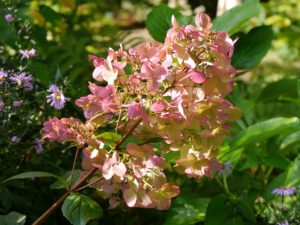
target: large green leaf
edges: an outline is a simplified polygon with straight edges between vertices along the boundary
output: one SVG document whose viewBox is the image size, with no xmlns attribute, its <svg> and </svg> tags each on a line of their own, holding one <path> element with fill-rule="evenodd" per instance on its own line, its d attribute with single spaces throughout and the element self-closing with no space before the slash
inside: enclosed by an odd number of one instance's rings
<svg viewBox="0 0 300 225">
<path fill-rule="evenodd" d="M 77 194 L 72 194 L 67 197 L 62 207 L 62 211 L 64 216 L 68 219 L 71 224 L 76 225 L 83 225 L 87 224 L 90 220 L 100 218 L 102 215 L 102 209 L 98 204 L 98 203 L 86 196 L 75 193 Z"/>
<path fill-rule="evenodd" d="M 48 173 L 49 172 L 35 171 L 30 171 L 32 172 L 27 172 L 19 174 L 9 178 L 2 182 L 3 183 L 12 180 L 19 179 L 23 179 L 35 177 L 53 177 L 57 179 L 61 182 L 62 182 L 67 189 L 68 185 L 65 180 L 61 177 L 54 174 Z"/>
<path fill-rule="evenodd" d="M 199 195 L 190 193 L 191 194 L 185 194 L 179 195 L 173 202 L 172 200 L 172 205 L 171 209 L 167 212 L 167 216 L 164 225 L 185 225 L 194 224 L 204 220 L 205 216 L 206 209 L 210 201 L 210 199 L 201 197 Z"/>
<path fill-rule="evenodd" d="M 239 34 L 239 39 L 235 45 L 235 49 L 232 58 L 232 64 L 235 68 L 240 69 L 246 69 L 253 68 L 259 64 L 268 51 L 270 49 L 273 37 L 273 32 L 271 27 L 265 26 L 260 26 L 262 27 L 257 27 L 253 29 L 247 34 Z"/>
<path fill-rule="evenodd" d="M 282 142 L 280 146 L 280 148 L 281 150 L 285 148 L 294 143 L 299 142 L 300 142 L 300 130 L 298 131 L 297 131 L 287 136 Z"/>
<path fill-rule="evenodd" d="M 160 42 L 164 42 L 166 35 L 167 31 L 172 27 L 171 19 L 172 15 L 174 15 L 179 25 L 185 24 L 186 25 L 189 21 L 187 17 L 183 16 L 181 13 L 174 9 L 170 8 L 166 5 L 162 4 L 156 7 L 148 14 L 146 22 L 146 26 L 149 32 L 154 39 Z"/>
<path fill-rule="evenodd" d="M 223 31 L 225 31 L 231 34 L 241 25 L 245 22 L 252 17 L 256 16 L 259 12 L 260 9 L 259 0 L 247 0 L 241 5 L 224 12 L 222 15 L 213 20 L 213 26 L 212 30 Z"/>
<path fill-rule="evenodd" d="M 298 118 L 296 117 L 289 118 L 285 118 L 279 117 L 280 118 L 275 118 L 265 121 L 257 123 L 251 126 L 237 134 L 231 143 L 231 150 L 233 150 L 246 145 L 249 144 L 261 141 L 273 136 L 277 135 L 289 129 L 294 128 L 300 128 L 300 122 Z"/>
<path fill-rule="evenodd" d="M 263 102 L 278 100 L 281 96 L 296 98 L 297 96 L 297 79 L 282 79 L 275 82 L 270 83 L 262 90 L 257 99 L 258 101 Z"/>
<path fill-rule="evenodd" d="M 50 186 L 51 189 L 62 189 L 66 187 L 58 180 L 56 181 L 52 184 Z M 71 188 L 74 185 L 80 176 L 80 170 L 74 170 L 73 178 L 72 179 L 72 183 Z M 68 171 L 62 175 L 62 177 L 66 182 L 67 183 L 69 184 L 70 183 L 72 171 Z"/>
<path fill-rule="evenodd" d="M 7 215 L 0 215 L 0 225 L 22 225 L 24 224 L 26 219 L 26 215 L 21 214 L 17 212 L 11 212 Z"/>
</svg>

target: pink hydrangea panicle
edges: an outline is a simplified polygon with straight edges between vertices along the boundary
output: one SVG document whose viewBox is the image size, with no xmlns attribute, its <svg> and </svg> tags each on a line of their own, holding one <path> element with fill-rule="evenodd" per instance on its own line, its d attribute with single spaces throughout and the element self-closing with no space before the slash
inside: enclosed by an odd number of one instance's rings
<svg viewBox="0 0 300 225">
<path fill-rule="evenodd" d="M 104 198 L 110 200 L 110 208 L 114 208 L 124 200 L 128 207 L 156 208 L 160 210 L 166 210 L 170 207 L 171 199 L 179 194 L 179 187 L 169 183 L 163 170 L 172 166 L 166 159 L 170 152 L 178 151 L 179 154 L 174 157 L 176 171 L 191 177 L 200 179 L 204 176 L 212 178 L 217 170 L 220 175 L 224 169 L 224 165 L 218 162 L 219 147 L 223 141 L 223 136 L 230 136 L 230 122 L 236 121 L 241 115 L 241 111 L 224 98 L 233 90 L 233 76 L 237 71 L 231 64 L 235 41 L 231 40 L 226 32 L 210 31 L 212 24 L 210 18 L 205 14 L 198 14 L 195 18 L 195 25 L 179 25 L 173 14 L 171 21 L 173 28 L 168 30 L 164 43 L 154 41 L 131 48 L 127 52 L 120 46 L 119 50 L 108 49 L 108 55 L 106 59 L 101 59 L 95 56 L 90 56 L 94 65 L 93 78 L 97 81 L 103 81 L 100 86 L 93 83 L 89 83 L 90 94 L 75 101 L 76 105 L 82 108 L 87 122 L 83 123 L 72 118 L 59 120 L 55 118 L 44 123 L 44 132 L 43 139 L 55 140 L 59 142 L 70 141 L 81 147 L 84 145 L 82 167 L 87 171 L 97 167 L 96 172 L 89 181 L 90 187 L 98 189 L 102 193 Z M 58 88 L 53 88 L 51 94 L 57 93 L 62 94 Z M 124 141 L 128 136 L 135 141 L 127 140 L 125 145 Z M 102 135 L 100 130 L 105 130 L 106 134 Z M 158 138 L 160 145 L 154 145 Z M 54 98 L 50 95 L 49 102 Z"/>
<path fill-rule="evenodd" d="M 51 103 L 50 105 L 54 107 L 55 109 L 60 110 L 62 109 L 67 101 L 70 101 L 70 99 L 65 97 L 61 90 L 55 85 L 50 85 L 49 89 L 47 91 L 51 93 L 51 94 L 46 96 L 47 100 L 47 104 L 48 103 L 52 102 Z"/>
</svg>

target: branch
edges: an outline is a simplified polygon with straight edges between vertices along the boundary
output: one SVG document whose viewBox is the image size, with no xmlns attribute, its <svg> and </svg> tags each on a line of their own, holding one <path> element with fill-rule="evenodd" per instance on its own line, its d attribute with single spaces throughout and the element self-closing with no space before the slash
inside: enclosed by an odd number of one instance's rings
<svg viewBox="0 0 300 225">
<path fill-rule="evenodd" d="M 91 170 L 83 177 L 70 189 L 53 204 L 50 208 L 35 221 L 32 225 L 39 225 L 43 223 L 45 219 L 51 215 L 64 201 L 68 196 L 70 194 L 73 192 L 75 192 L 80 189 L 80 186 L 97 171 L 98 168 L 94 168 Z M 116 143 L 115 149 L 118 149 L 120 146 L 128 137 L 140 123 L 142 120 L 140 117 L 133 126 L 128 131 L 117 144 Z M 74 164 L 73 167 L 74 169 Z"/>
<path fill-rule="evenodd" d="M 73 164 L 72 172 L 69 185 L 68 189 L 70 189 L 72 184 L 72 181 L 73 177 L 76 164 L 76 163 L 78 156 L 79 152 L 79 148 L 77 145 L 77 148 Z"/>
<path fill-rule="evenodd" d="M 94 168 L 91 170 L 75 184 L 73 188 L 69 190 L 54 203 L 50 208 L 35 221 L 32 225 L 39 225 L 43 223 L 45 219 L 53 213 L 64 201 L 68 196 L 70 193 L 74 192 L 74 190 L 78 189 L 91 175 L 95 173 L 98 168 Z"/>
</svg>

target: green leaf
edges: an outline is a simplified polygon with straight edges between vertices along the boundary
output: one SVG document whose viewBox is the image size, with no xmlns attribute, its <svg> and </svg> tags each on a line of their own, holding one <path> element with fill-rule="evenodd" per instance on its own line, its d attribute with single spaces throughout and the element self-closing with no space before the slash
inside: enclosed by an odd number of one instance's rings
<svg viewBox="0 0 300 225">
<path fill-rule="evenodd" d="M 261 141 L 273 136 L 277 135 L 289 129 L 294 128 L 300 128 L 300 122 L 298 118 L 296 117 L 288 118 L 278 117 L 280 118 L 275 118 L 265 121 L 257 123 L 238 133 L 232 141 L 230 145 L 232 150 L 236 149 L 245 145 Z"/>
<path fill-rule="evenodd" d="M 262 27 L 257 27 L 253 29 L 247 34 L 241 34 L 239 39 L 235 45 L 235 49 L 232 58 L 232 64 L 235 68 L 240 69 L 246 69 L 253 68 L 259 64 L 268 51 L 270 49 L 273 37 L 273 32 L 271 27 L 265 26 L 260 26 Z"/>
<path fill-rule="evenodd" d="M 56 181 L 52 184 L 50 186 L 51 189 L 62 189 L 66 187 L 58 180 Z M 68 171 L 62 175 L 62 177 L 68 185 L 70 182 L 72 171 Z M 78 179 L 80 175 L 80 170 L 74 170 L 73 178 L 72 179 L 72 183 L 71 187 L 75 184 Z"/>
<path fill-rule="evenodd" d="M 230 147 L 227 145 L 225 146 L 220 147 L 221 152 L 220 153 L 218 157 L 218 161 L 220 161 L 222 163 L 230 162 L 230 166 L 231 164 L 233 171 L 236 166 L 243 153 L 245 148 L 239 148 L 234 151 L 230 150 Z"/>
<path fill-rule="evenodd" d="M 276 168 L 284 169 L 288 168 L 289 164 L 289 163 L 284 157 L 277 155 L 271 155 L 269 156 L 264 159 L 264 163 L 263 164 L 268 166 L 272 166 Z"/>
<path fill-rule="evenodd" d="M 238 203 L 238 208 L 241 212 L 241 213 L 245 219 L 249 220 L 253 223 L 257 222 L 256 221 L 255 216 L 251 207 L 246 201 L 240 200 L 239 205 Z"/>
<path fill-rule="evenodd" d="M 247 0 L 241 5 L 224 12 L 222 15 L 213 20 L 213 25 L 212 30 L 223 31 L 225 31 L 231 34 L 240 26 L 245 22 L 251 18 L 259 14 L 260 8 L 259 0 Z"/>
<path fill-rule="evenodd" d="M 209 204 L 207 208 L 204 225 L 224 225 L 225 220 L 227 223 L 230 217 L 232 213 L 232 208 L 228 206 L 228 201 L 227 197 L 223 194 L 220 195 L 212 199 Z"/>
<path fill-rule="evenodd" d="M 258 101 L 263 102 L 274 101 L 278 100 L 280 96 L 292 97 L 297 97 L 297 90 L 296 92 L 297 86 L 297 79 L 282 79 L 275 82 L 270 83 L 262 90 L 257 99 Z"/>
<path fill-rule="evenodd" d="M 284 149 L 290 145 L 300 141 L 300 130 L 298 131 L 297 131 L 287 136 L 282 142 L 280 146 L 280 150 Z"/>
<path fill-rule="evenodd" d="M 62 182 L 67 189 L 68 185 L 63 178 L 54 174 L 48 173 L 49 172 L 35 171 L 30 171 L 32 172 L 27 172 L 19 174 L 9 178 L 2 182 L 3 183 L 4 183 L 11 180 L 19 179 L 23 179 L 35 177 L 53 177 L 57 179 L 61 182 Z"/>
<path fill-rule="evenodd" d="M 49 22 L 55 25 L 57 25 L 59 21 L 60 19 L 61 21 L 61 15 L 56 12 L 51 8 L 45 5 L 40 5 L 39 8 L 39 10 L 42 16 Z"/>
<path fill-rule="evenodd" d="M 164 42 L 166 35 L 167 32 L 172 26 L 171 18 L 173 14 L 174 15 L 180 27 L 182 24 L 186 25 L 189 21 L 187 17 L 183 16 L 181 13 L 174 9 L 170 8 L 166 5 L 162 4 L 158 6 L 152 9 L 152 10 L 148 15 L 146 21 L 146 26 L 149 32 L 154 39 L 160 42 Z"/>
<path fill-rule="evenodd" d="M 177 197 L 173 202 L 172 200 L 172 206 L 170 210 L 168 210 L 166 220 L 164 224 L 165 225 L 185 225 L 194 224 L 204 220 L 205 216 L 206 209 L 210 201 L 210 199 L 201 197 L 199 195 L 190 193 L 192 194 L 182 194 Z"/>
<path fill-rule="evenodd" d="M 103 212 L 102 213 L 102 209 L 98 204 L 98 203 L 86 196 L 75 193 L 77 194 L 72 194 L 67 197 L 62 207 L 62 211 L 64 216 L 68 219 L 71 224 L 76 225 L 84 225 L 88 223 L 91 219 L 97 219 L 101 217 Z"/>
<path fill-rule="evenodd" d="M 300 79 L 297 79 L 297 90 L 298 98 L 300 98 Z"/>
<path fill-rule="evenodd" d="M 105 132 L 97 136 L 97 138 L 102 138 L 107 141 L 112 141 L 110 142 L 117 143 L 122 137 L 122 136 L 116 133 L 110 132 Z"/>
<path fill-rule="evenodd" d="M 26 215 L 21 214 L 17 212 L 11 212 L 7 215 L 0 215 L 0 224 L 3 225 L 22 225 L 24 224 L 26 219 Z"/>
</svg>

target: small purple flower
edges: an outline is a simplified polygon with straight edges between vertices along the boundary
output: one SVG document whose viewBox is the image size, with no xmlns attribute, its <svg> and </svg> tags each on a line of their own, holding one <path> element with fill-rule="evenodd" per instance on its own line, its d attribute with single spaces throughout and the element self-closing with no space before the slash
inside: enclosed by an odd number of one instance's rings
<svg viewBox="0 0 300 225">
<path fill-rule="evenodd" d="M 1 69 L 0 72 L 0 84 L 1 86 L 3 82 L 4 83 L 6 77 L 8 77 L 8 73 L 5 71 Z"/>
<path fill-rule="evenodd" d="M 221 176 L 225 175 L 226 177 L 232 174 L 232 170 L 233 166 L 231 162 L 232 161 L 228 161 L 224 163 L 223 162 L 223 167 L 222 169 L 218 171 L 218 175 Z"/>
<path fill-rule="evenodd" d="M 43 140 L 41 139 L 35 139 L 35 143 L 36 143 L 35 147 L 37 154 L 41 154 L 43 151 L 44 150 L 42 144 L 43 144 Z"/>
<path fill-rule="evenodd" d="M 15 107 L 19 107 L 21 105 L 21 101 L 13 101 L 13 106 Z"/>
<path fill-rule="evenodd" d="M 70 101 L 70 99 L 65 97 L 61 89 L 60 91 L 56 85 L 50 85 L 48 92 L 53 93 L 51 94 L 46 96 L 47 98 L 47 103 L 51 102 L 51 104 L 50 105 L 54 107 L 56 109 L 61 110 L 63 108 L 66 101 Z"/>
<path fill-rule="evenodd" d="M 27 77 L 25 72 L 23 72 L 18 75 L 16 74 L 12 77 L 10 77 L 10 80 L 14 83 L 18 84 L 20 86 L 24 87 L 24 89 L 28 91 L 32 90 L 32 84 L 30 82 L 32 79 L 32 75 L 28 75 Z"/>
<path fill-rule="evenodd" d="M 4 105 L 4 103 L 1 97 L 0 100 L 0 111 L 3 111 Z"/>
<path fill-rule="evenodd" d="M 15 136 L 13 136 L 11 140 L 13 142 L 19 142 L 21 139 L 19 137 Z"/>
<path fill-rule="evenodd" d="M 282 187 L 281 188 L 277 188 L 272 191 L 272 194 L 275 194 L 276 196 L 280 195 L 283 196 L 287 196 L 292 195 L 296 192 L 296 188 L 294 187 L 290 188 Z"/>
<path fill-rule="evenodd" d="M 289 225 L 288 221 L 286 219 L 284 222 L 278 223 L 276 224 L 279 225 Z"/>
<path fill-rule="evenodd" d="M 7 14 L 6 16 L 5 14 L 5 18 L 7 22 L 12 22 L 14 19 L 12 15 L 11 14 Z"/>
<path fill-rule="evenodd" d="M 27 50 L 22 50 L 22 49 L 18 52 L 21 54 L 22 54 L 21 60 L 23 60 L 24 58 L 28 58 L 27 59 L 31 57 L 35 56 L 36 50 L 35 49 Z"/>
</svg>

